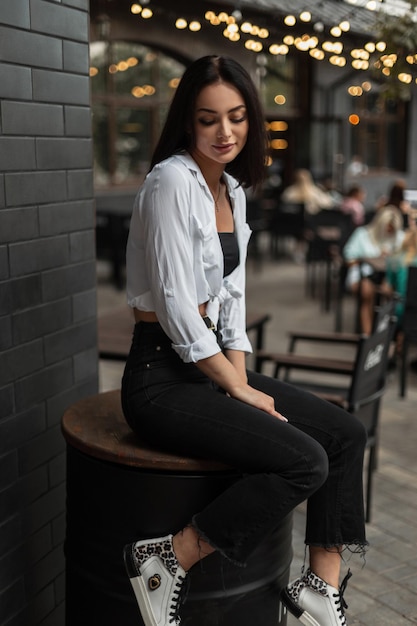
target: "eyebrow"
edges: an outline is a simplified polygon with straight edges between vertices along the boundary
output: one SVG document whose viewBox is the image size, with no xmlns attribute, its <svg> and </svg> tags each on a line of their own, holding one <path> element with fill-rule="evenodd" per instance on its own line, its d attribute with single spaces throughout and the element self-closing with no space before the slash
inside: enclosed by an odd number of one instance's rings
<svg viewBox="0 0 417 626">
<path fill-rule="evenodd" d="M 213 114 L 217 114 L 218 112 L 214 110 L 209 109 L 209 108 L 202 107 L 198 109 L 197 108 L 197 112 L 205 112 Z M 229 110 L 228 113 L 232 113 L 238 110 L 247 107 L 243 104 L 241 104 Z"/>
</svg>

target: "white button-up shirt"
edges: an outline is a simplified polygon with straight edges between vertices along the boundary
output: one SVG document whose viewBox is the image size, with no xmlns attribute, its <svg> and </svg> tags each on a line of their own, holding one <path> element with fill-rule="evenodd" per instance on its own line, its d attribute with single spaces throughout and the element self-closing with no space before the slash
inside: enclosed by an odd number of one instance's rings
<svg viewBox="0 0 417 626">
<path fill-rule="evenodd" d="M 248 243 L 251 232 L 246 222 L 246 198 L 243 190 L 229 174 L 224 175 L 233 210 L 234 226 L 239 248 L 240 262 L 230 275 L 223 278 L 223 254 L 217 231 L 212 195 L 198 166 L 187 152 L 169 158 L 154 167 L 147 176 L 135 200 L 127 245 L 127 296 L 129 305 L 144 311 L 154 311 L 165 333 L 170 337 L 174 349 L 184 362 L 195 362 L 218 353 L 220 349 L 213 332 L 208 329 L 199 313 L 198 306 L 207 302 L 207 314 L 218 327 L 225 348 L 249 352 L 253 351 L 246 333 L 245 286 L 245 263 Z"/>
</svg>

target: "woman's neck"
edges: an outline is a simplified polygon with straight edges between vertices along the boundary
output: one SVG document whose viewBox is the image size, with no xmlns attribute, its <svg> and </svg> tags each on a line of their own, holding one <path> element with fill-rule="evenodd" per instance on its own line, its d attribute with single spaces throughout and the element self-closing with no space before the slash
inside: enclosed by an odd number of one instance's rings
<svg viewBox="0 0 417 626">
<path fill-rule="evenodd" d="M 210 190 L 215 197 L 217 197 L 220 182 L 221 182 L 224 171 L 224 165 L 211 160 L 196 151 L 191 151 L 190 154 L 199 167 L 204 178 Z"/>
</svg>

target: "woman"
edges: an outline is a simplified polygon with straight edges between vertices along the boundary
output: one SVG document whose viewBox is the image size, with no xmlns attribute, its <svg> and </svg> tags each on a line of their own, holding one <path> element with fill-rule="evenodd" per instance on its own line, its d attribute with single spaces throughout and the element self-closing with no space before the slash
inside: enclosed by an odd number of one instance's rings
<svg viewBox="0 0 417 626">
<path fill-rule="evenodd" d="M 285 189 L 280 197 L 284 202 L 303 203 L 307 214 L 310 215 L 315 215 L 322 209 L 326 209 L 334 207 L 335 203 L 331 195 L 316 185 L 313 180 L 311 173 L 305 169 L 298 169 L 294 175 L 294 183 Z"/>
<path fill-rule="evenodd" d="M 378 270 L 371 264 L 370 259 L 382 259 L 396 253 L 400 249 L 404 236 L 402 216 L 399 210 L 393 206 L 386 206 L 378 211 L 370 223 L 366 226 L 362 226 L 355 229 L 345 245 L 343 255 L 348 267 L 346 279 L 346 285 L 349 290 L 356 294 L 360 291 L 360 310 L 359 310 L 361 330 L 364 334 L 370 334 L 372 330 L 375 301 L 376 294 L 381 285 L 384 275 L 384 269 Z M 362 261 L 368 259 L 367 263 Z"/>
<path fill-rule="evenodd" d="M 125 562 L 146 626 L 178 624 L 179 597 L 189 568 L 216 550 L 241 566 L 260 541 L 299 503 L 309 498 L 306 542 L 310 547 L 310 569 L 284 591 L 283 600 L 293 613 L 314 616 L 318 624 L 337 626 L 344 624 L 342 592 L 338 592 L 341 555 L 344 546 L 356 551 L 365 549 L 362 485 L 362 465 L 366 431 L 354 417 L 284 383 L 245 370 L 245 354 L 252 351 L 245 330 L 245 261 L 249 230 L 245 220 L 245 197 L 242 186 L 256 186 L 263 179 L 267 145 L 262 111 L 254 85 L 245 69 L 228 57 L 208 56 L 194 62 L 186 71 L 177 90 L 152 161 L 152 167 L 135 201 L 127 249 L 127 293 L 137 321 L 122 384 L 122 402 L 128 424 L 146 440 L 173 452 L 217 460 L 240 469 L 244 476 L 201 511 L 196 511 L 191 523 L 173 536 L 139 541 L 125 547 Z M 162 583 L 155 594 L 146 583 L 156 573 Z"/>
<path fill-rule="evenodd" d="M 376 204 L 377 211 L 386 206 L 392 206 L 396 207 L 401 211 L 403 222 L 403 227 L 407 229 L 408 225 L 409 216 L 411 209 L 410 203 L 405 199 L 406 183 L 405 179 L 398 179 L 390 186 L 388 197 L 386 196 L 381 197 Z"/>
<path fill-rule="evenodd" d="M 350 187 L 340 205 L 341 212 L 351 216 L 353 226 L 362 226 L 365 220 L 365 212 L 364 201 L 366 196 L 366 192 L 364 188 L 358 185 L 354 185 Z"/>
<path fill-rule="evenodd" d="M 403 340 L 403 322 L 405 303 L 407 294 L 407 290 L 409 267 L 417 265 L 417 228 L 414 219 L 410 219 L 410 228 L 405 234 L 403 242 L 399 253 L 387 259 L 387 266 L 383 286 L 383 292 L 390 296 L 395 295 L 397 299 L 395 314 L 397 319 L 396 336 L 396 356 L 400 356 L 402 352 Z"/>
</svg>

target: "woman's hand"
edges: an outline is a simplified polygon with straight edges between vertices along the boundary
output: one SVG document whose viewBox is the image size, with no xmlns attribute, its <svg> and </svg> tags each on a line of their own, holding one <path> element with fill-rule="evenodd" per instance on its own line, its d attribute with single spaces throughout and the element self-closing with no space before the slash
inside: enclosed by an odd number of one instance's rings
<svg viewBox="0 0 417 626">
<path fill-rule="evenodd" d="M 288 420 L 281 414 L 275 410 L 275 406 L 274 399 L 270 396 L 248 385 L 239 387 L 234 391 L 229 392 L 230 396 L 247 404 L 264 411 L 269 414 L 283 421 L 287 422 Z"/>
<path fill-rule="evenodd" d="M 220 386 L 231 397 L 263 411 L 283 421 L 288 421 L 285 417 L 275 410 L 274 399 L 270 396 L 254 388 L 247 384 L 246 373 L 243 376 L 242 369 L 242 359 L 236 354 L 234 359 L 232 355 L 233 364 L 224 354 L 220 352 L 212 356 L 201 360 L 196 363 L 197 367 L 214 382 Z"/>
</svg>

